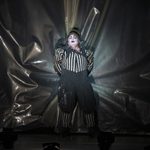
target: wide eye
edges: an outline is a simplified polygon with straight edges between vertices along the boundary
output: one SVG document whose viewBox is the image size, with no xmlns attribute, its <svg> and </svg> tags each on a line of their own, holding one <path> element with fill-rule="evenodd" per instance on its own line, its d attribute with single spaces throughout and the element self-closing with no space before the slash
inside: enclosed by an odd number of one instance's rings
<svg viewBox="0 0 150 150">
<path fill-rule="evenodd" d="M 69 39 L 72 39 L 73 37 L 73 35 L 71 35 L 70 34 Z"/>
</svg>

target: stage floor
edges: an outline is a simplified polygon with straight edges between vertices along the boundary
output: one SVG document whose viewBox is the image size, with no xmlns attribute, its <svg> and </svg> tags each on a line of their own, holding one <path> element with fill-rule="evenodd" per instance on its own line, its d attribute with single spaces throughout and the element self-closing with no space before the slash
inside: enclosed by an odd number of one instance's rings
<svg viewBox="0 0 150 150">
<path fill-rule="evenodd" d="M 18 138 L 14 145 L 14 149 L 12 150 L 43 150 L 42 144 L 45 143 L 57 142 L 60 143 L 62 150 L 100 150 L 99 146 L 98 148 L 98 143 L 96 137 L 92 138 L 87 135 L 77 135 L 79 134 L 68 136 L 70 137 L 63 137 L 59 135 L 38 134 L 20 134 L 19 133 Z M 144 147 L 150 144 L 150 137 L 148 136 L 118 136 L 118 134 L 115 138 L 115 141 L 112 145 L 110 149 L 111 150 L 144 150 Z M 1 150 L 5 150 L 1 145 Z"/>
</svg>

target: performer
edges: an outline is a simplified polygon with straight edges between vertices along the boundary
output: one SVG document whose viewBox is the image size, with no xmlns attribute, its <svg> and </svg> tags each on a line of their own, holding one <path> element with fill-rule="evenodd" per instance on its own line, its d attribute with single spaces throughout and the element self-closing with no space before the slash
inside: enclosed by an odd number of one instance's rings
<svg viewBox="0 0 150 150">
<path fill-rule="evenodd" d="M 84 43 L 81 39 L 81 37 L 79 31 L 75 28 L 68 34 L 67 38 L 61 39 L 56 43 L 55 50 L 55 69 L 59 75 L 60 77 L 60 83 L 58 91 L 58 96 L 59 106 L 62 113 L 61 114 L 60 125 L 61 123 L 61 132 L 64 133 L 69 132 L 71 127 L 71 123 L 72 115 L 77 103 L 78 103 L 79 108 L 83 111 L 85 118 L 86 125 L 90 133 L 92 130 L 92 133 L 95 126 L 95 120 L 94 115 L 96 106 L 96 102 L 94 96 L 93 90 L 88 78 L 88 75 L 91 71 L 93 67 L 93 52 L 85 48 Z"/>
</svg>

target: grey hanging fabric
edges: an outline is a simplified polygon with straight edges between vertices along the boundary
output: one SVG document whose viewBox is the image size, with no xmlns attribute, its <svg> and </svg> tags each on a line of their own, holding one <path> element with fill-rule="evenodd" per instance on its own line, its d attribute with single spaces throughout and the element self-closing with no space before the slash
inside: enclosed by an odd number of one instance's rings
<svg viewBox="0 0 150 150">
<path fill-rule="evenodd" d="M 147 132 L 150 122 L 150 74 L 149 70 L 150 64 L 149 40 L 150 34 L 149 30 L 150 22 L 150 8 L 149 1 L 145 0 L 141 1 L 119 0 L 114 1 L 110 0 L 60 0 L 56 1 L 42 0 L 21 0 L 23 1 L 16 0 L 12 1 L 6 0 L 0 1 L 0 84 L 0 123 L 1 127 L 24 127 L 29 126 L 34 127 L 41 126 L 46 126 L 55 127 L 58 122 L 59 112 L 57 99 L 59 77 L 54 68 L 54 47 L 59 38 L 65 38 L 73 26 L 78 27 L 81 31 L 83 40 L 85 41 L 86 46 L 94 52 L 94 67 L 92 71 L 89 75 L 97 102 L 98 127 L 103 131 L 122 132 L 133 132 L 137 133 L 138 131 Z M 73 115 L 76 128 L 84 126 L 82 114 L 77 108 Z"/>
</svg>

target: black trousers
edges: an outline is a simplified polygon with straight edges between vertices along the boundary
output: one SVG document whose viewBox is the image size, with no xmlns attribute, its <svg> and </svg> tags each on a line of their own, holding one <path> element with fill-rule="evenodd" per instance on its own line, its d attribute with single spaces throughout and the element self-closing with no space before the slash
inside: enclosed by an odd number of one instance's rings
<svg viewBox="0 0 150 150">
<path fill-rule="evenodd" d="M 63 124 L 65 124 L 62 126 L 69 126 L 71 118 L 71 115 L 78 102 L 79 109 L 80 108 L 85 114 L 86 122 L 87 126 L 94 126 L 94 114 L 96 107 L 96 103 L 93 90 L 91 85 L 88 79 L 88 76 L 87 71 L 83 71 L 78 73 L 76 73 L 66 70 L 62 70 L 62 74 L 61 74 L 59 90 L 58 96 L 59 102 L 59 106 L 64 115 L 62 115 Z"/>
</svg>

